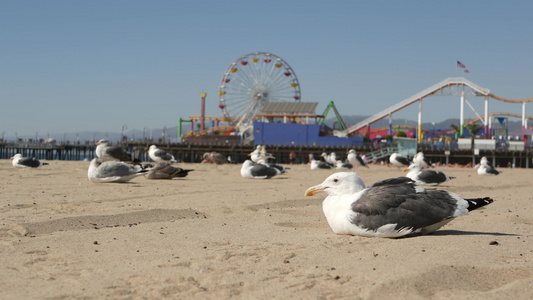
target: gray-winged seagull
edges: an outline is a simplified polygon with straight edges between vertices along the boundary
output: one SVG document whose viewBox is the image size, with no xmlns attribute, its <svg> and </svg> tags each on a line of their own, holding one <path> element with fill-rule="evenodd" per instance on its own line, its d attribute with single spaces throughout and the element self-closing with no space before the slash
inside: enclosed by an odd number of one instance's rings
<svg viewBox="0 0 533 300">
<path fill-rule="evenodd" d="M 148 179 L 171 179 L 175 177 L 186 177 L 190 171 L 194 171 L 190 169 L 184 169 L 177 167 L 173 167 L 171 162 L 158 162 L 154 167 L 147 168 L 148 172 L 144 175 Z"/>
<path fill-rule="evenodd" d="M 110 146 L 108 139 L 100 139 L 96 144 L 97 146 L 95 150 L 97 157 L 105 161 L 111 161 L 115 160 L 122 161 L 132 161 L 131 154 L 126 152 L 119 146 Z"/>
<path fill-rule="evenodd" d="M 142 175 L 146 172 L 140 165 L 132 165 L 117 161 L 104 161 L 100 158 L 96 158 L 91 161 L 88 171 L 88 179 L 93 182 L 101 183 L 114 182 L 127 182 L 136 177 Z"/>
<path fill-rule="evenodd" d="M 37 168 L 42 166 L 43 165 L 48 165 L 48 163 L 44 163 L 37 159 L 33 157 L 23 157 L 22 154 L 18 153 L 11 157 L 13 167 L 24 168 Z"/>
<path fill-rule="evenodd" d="M 437 185 L 455 178 L 456 177 L 451 177 L 442 172 L 434 170 L 423 170 L 419 164 L 414 163 L 404 170 L 404 172 L 407 172 L 406 176 L 414 181 L 418 185 Z"/>
<path fill-rule="evenodd" d="M 335 234 L 359 235 L 363 236 L 395 238 L 410 235 L 418 235 L 431 233 L 457 217 L 465 215 L 470 211 L 484 206 L 494 201 L 490 197 L 470 199 L 466 199 L 461 196 L 451 192 L 435 189 L 424 189 L 415 185 L 411 179 L 406 177 L 393 178 L 378 182 L 366 188 L 361 178 L 355 172 L 339 172 L 330 176 L 322 183 L 306 190 L 305 195 L 310 196 L 323 192 L 328 194 L 323 203 L 323 209 L 328 223 Z"/>
<path fill-rule="evenodd" d="M 481 158 L 480 165 L 477 170 L 477 173 L 480 175 L 499 175 L 501 172 L 497 170 L 489 163 L 487 158 L 485 156 Z"/>
<path fill-rule="evenodd" d="M 323 161 L 315 160 L 316 159 L 311 159 L 310 165 L 310 169 L 312 170 L 323 169 L 331 169 L 335 167 L 331 164 L 327 162 Z"/>
<path fill-rule="evenodd" d="M 169 162 L 174 163 L 172 162 L 177 162 L 173 155 L 161 149 L 160 149 L 155 145 L 151 145 L 149 148 L 148 152 L 149 156 L 153 161 L 158 162 Z"/>
<path fill-rule="evenodd" d="M 404 167 L 408 167 L 410 164 L 410 162 L 408 158 L 398 153 L 394 153 L 389 157 L 389 161 L 392 165 L 403 168 Z"/>
<path fill-rule="evenodd" d="M 363 166 L 367 168 L 369 168 L 368 167 L 365 161 L 358 155 L 354 149 L 350 149 L 348 152 L 347 158 L 348 160 L 354 167 Z"/>
<path fill-rule="evenodd" d="M 263 164 L 259 164 L 255 163 L 250 160 L 246 160 L 241 167 L 241 176 L 245 178 L 266 179 L 270 178 L 277 175 L 281 174 L 281 171 L 277 169 Z"/>
</svg>

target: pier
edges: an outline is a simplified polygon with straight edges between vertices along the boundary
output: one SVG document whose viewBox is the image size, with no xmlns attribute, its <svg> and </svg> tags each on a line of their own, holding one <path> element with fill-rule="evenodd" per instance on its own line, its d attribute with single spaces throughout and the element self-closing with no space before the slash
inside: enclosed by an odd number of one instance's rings
<svg viewBox="0 0 533 300">
<path fill-rule="evenodd" d="M 147 151 L 150 145 L 155 144 L 157 147 L 173 154 L 178 161 L 190 163 L 198 163 L 202 161 L 202 157 L 205 152 L 218 152 L 230 158 L 232 163 L 240 163 L 249 158 L 249 154 L 256 148 L 252 145 L 199 144 L 179 143 L 158 143 L 136 142 L 127 142 L 120 145 L 134 157 L 142 161 L 150 161 Z M 486 156 L 495 166 L 502 168 L 513 165 L 518 168 L 532 168 L 533 152 L 529 147 L 522 151 L 512 150 L 479 150 L 477 156 L 474 150 L 447 149 L 438 149 L 419 145 L 416 151 L 422 151 L 426 157 L 435 163 L 446 164 L 456 164 L 465 165 L 469 163 L 475 165 L 482 156 Z M 8 159 L 17 153 L 27 156 L 45 160 L 69 160 L 74 161 L 91 160 L 96 157 L 95 150 L 97 145 L 91 144 L 65 144 L 17 143 L 5 143 L 0 143 L 0 159 Z M 267 147 L 267 151 L 273 155 L 278 163 L 289 164 L 289 157 L 290 153 L 296 154 L 296 163 L 307 163 L 311 153 L 317 160 L 323 152 L 329 153 L 334 152 L 341 158 L 345 158 L 350 147 L 338 147 L 322 146 L 318 147 L 308 146 L 278 146 L 272 145 Z M 354 147 L 359 154 L 368 154 L 383 147 L 374 147 L 370 144 L 365 147 Z M 386 161 L 387 156 L 378 160 Z"/>
</svg>

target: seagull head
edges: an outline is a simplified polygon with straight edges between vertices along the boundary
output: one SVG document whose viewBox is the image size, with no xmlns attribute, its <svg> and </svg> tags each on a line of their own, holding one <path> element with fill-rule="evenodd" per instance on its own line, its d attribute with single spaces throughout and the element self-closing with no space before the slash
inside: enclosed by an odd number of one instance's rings
<svg viewBox="0 0 533 300">
<path fill-rule="evenodd" d="M 364 183 L 360 177 L 354 172 L 340 172 L 330 175 L 323 183 L 313 186 L 306 190 L 305 195 L 308 196 L 312 196 L 319 193 L 324 192 L 331 196 L 336 195 L 353 194 L 358 192 L 364 189 L 365 187 Z"/>
<path fill-rule="evenodd" d="M 101 139 L 95 144 L 98 145 L 102 145 L 100 144 L 104 145 L 106 145 L 110 142 L 109 141 L 108 139 Z"/>
<path fill-rule="evenodd" d="M 14 160 L 18 159 L 17 160 L 21 158 L 22 158 L 22 154 L 18 153 L 14 155 L 14 156 L 9 159 Z"/>
<path fill-rule="evenodd" d="M 422 170 L 422 167 L 417 163 L 412 163 L 409 167 L 404 169 L 403 171 L 406 172 L 413 171 L 417 171 L 417 172 Z"/>
</svg>

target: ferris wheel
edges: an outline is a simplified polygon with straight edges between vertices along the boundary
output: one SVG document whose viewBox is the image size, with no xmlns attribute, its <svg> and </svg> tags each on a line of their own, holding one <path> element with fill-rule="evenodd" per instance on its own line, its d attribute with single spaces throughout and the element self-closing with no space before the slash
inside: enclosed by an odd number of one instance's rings
<svg viewBox="0 0 533 300">
<path fill-rule="evenodd" d="M 219 90 L 219 107 L 222 111 L 223 117 L 227 120 L 230 125 L 234 125 L 238 127 L 249 126 L 253 117 L 260 112 L 263 106 L 268 102 L 300 102 L 300 88 L 298 80 L 295 73 L 288 63 L 279 57 L 270 53 L 262 52 L 256 52 L 241 57 L 231 63 L 224 73 Z"/>
</svg>

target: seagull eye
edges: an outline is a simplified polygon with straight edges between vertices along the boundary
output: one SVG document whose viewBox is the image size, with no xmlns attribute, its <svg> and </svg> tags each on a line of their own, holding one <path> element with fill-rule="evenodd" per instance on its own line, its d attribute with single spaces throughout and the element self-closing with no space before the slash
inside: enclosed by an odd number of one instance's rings
<svg viewBox="0 0 533 300">
<path fill-rule="evenodd" d="M 338 182 L 338 179 L 334 179 L 333 182 Z"/>
</svg>

